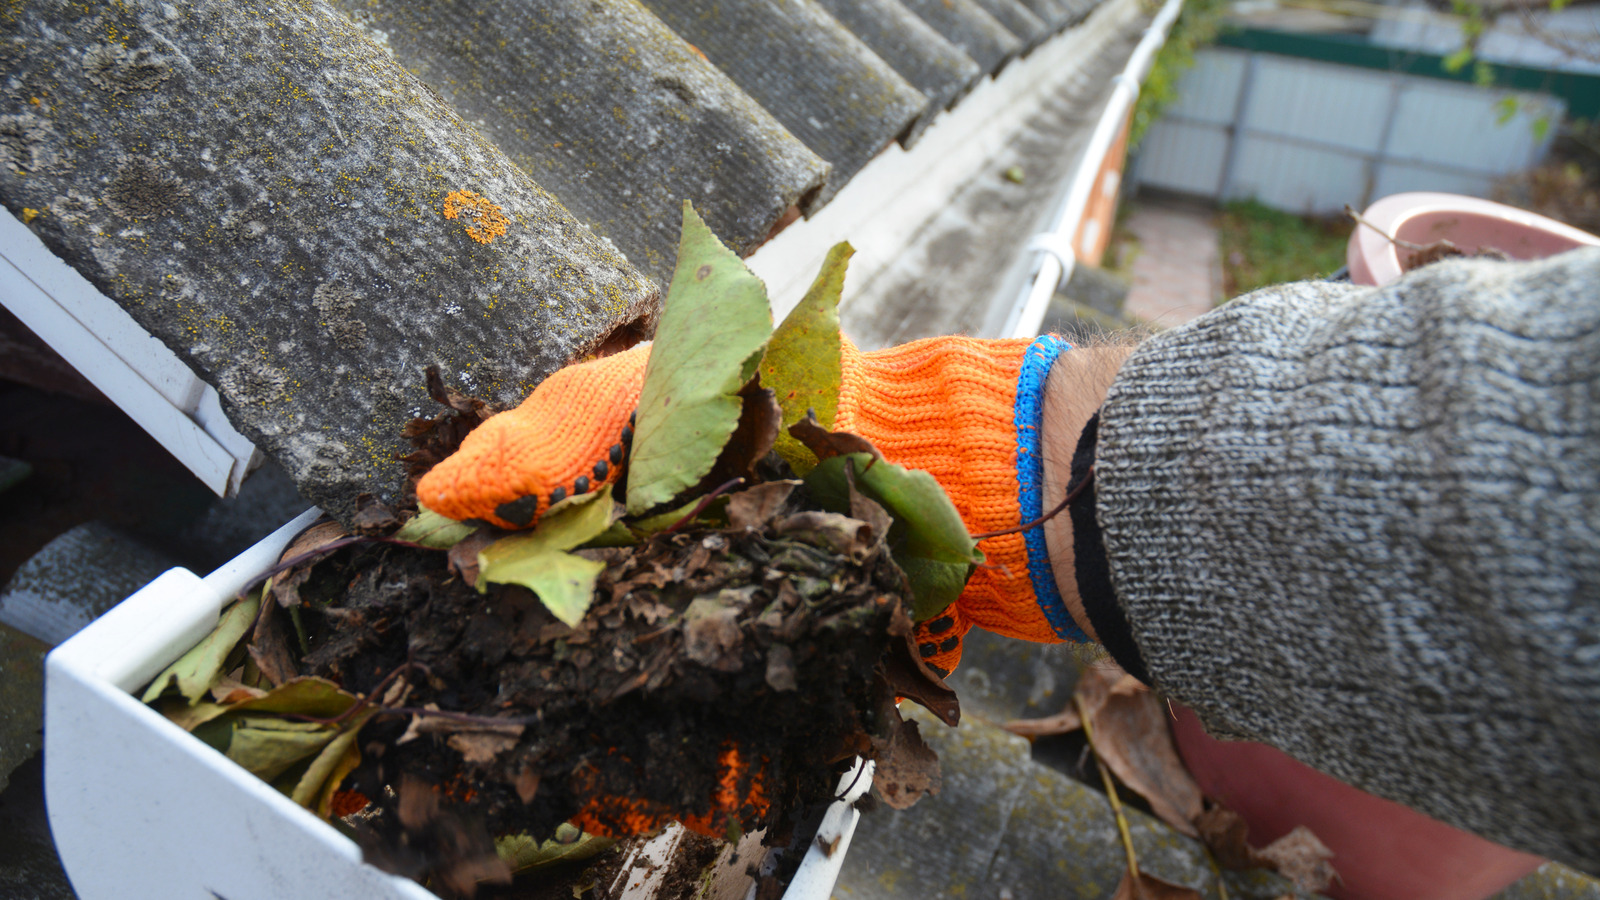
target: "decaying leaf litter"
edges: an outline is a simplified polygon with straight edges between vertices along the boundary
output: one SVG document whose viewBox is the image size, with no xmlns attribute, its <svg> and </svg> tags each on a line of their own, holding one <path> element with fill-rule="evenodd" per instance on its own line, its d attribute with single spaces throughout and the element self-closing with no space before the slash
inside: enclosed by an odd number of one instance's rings
<svg viewBox="0 0 1600 900">
<path fill-rule="evenodd" d="M 911 642 L 912 624 L 952 602 L 981 554 L 932 476 L 890 464 L 860 437 L 831 433 L 840 377 L 837 305 L 850 249 L 835 247 L 807 298 L 775 331 L 763 286 L 686 205 L 680 257 L 646 369 L 632 454 L 618 484 L 554 503 L 532 531 L 513 532 L 370 502 L 361 505 L 351 535 L 335 522 L 320 523 L 297 538 L 269 579 L 224 612 L 218 629 L 154 680 L 143 697 L 171 720 L 357 838 L 370 861 L 453 896 L 509 879 L 514 870 L 582 859 L 611 845 L 597 833 L 628 834 L 675 818 L 729 838 L 759 828 L 780 846 L 806 808 L 827 801 L 841 766 L 859 753 L 879 762 L 875 785 L 890 806 L 905 807 L 939 787 L 937 758 L 895 708 L 895 696 L 912 697 L 953 725 L 959 713 L 953 693 L 923 665 Z M 414 479 L 448 454 L 493 410 L 450 389 L 430 372 L 429 391 L 447 411 L 408 426 Z"/>
<path fill-rule="evenodd" d="M 1264 868 L 1282 874 L 1299 892 L 1314 893 L 1328 888 L 1338 877 L 1331 851 L 1304 825 L 1260 848 L 1249 844 L 1246 824 L 1237 814 L 1205 796 L 1185 766 L 1173 741 L 1166 701 L 1107 659 L 1084 668 L 1070 702 L 1056 716 L 1007 722 L 1004 729 L 1030 739 L 1083 730 L 1125 843 L 1128 866 L 1114 900 L 1186 900 L 1202 896 L 1191 888 L 1170 884 L 1139 869 L 1118 798 L 1119 783 L 1145 801 L 1153 814 L 1181 833 L 1200 840 L 1217 867 L 1232 869 Z"/>
</svg>

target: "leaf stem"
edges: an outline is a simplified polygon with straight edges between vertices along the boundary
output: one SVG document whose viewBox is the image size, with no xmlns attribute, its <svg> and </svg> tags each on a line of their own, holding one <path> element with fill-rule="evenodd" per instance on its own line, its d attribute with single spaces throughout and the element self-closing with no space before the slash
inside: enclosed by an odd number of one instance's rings
<svg viewBox="0 0 1600 900">
<path fill-rule="evenodd" d="M 1089 747 L 1094 754 L 1096 763 L 1103 780 L 1105 788 L 1120 834 L 1127 858 L 1130 881 L 1138 894 L 1139 874 L 1136 853 L 1132 841 L 1130 828 L 1123 811 L 1114 781 L 1099 752 L 1096 748 L 1091 714 L 1080 694 L 1075 694 L 1073 700 L 1078 710 Z"/>
<path fill-rule="evenodd" d="M 1414 251 L 1423 251 L 1428 249 L 1426 246 L 1392 236 L 1363 217 L 1347 204 L 1344 208 L 1345 213 L 1359 225 L 1369 228 L 1392 244 Z"/>
<path fill-rule="evenodd" d="M 704 511 L 718 496 L 744 483 L 744 478 L 736 477 L 719 486 L 701 499 L 689 513 L 662 532 L 664 534 L 674 533 L 688 524 Z"/>
<path fill-rule="evenodd" d="M 257 575 L 240 590 L 239 599 L 243 599 L 244 593 L 270 578 L 304 563 L 343 548 L 362 543 L 383 543 L 418 549 L 435 549 L 419 543 L 389 537 L 356 535 L 343 537 L 284 560 Z"/>
</svg>

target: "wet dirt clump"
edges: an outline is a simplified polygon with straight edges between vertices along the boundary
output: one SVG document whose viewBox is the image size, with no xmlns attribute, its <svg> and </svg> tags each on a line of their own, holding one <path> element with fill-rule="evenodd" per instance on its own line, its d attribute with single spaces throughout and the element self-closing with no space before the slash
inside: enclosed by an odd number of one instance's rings
<svg viewBox="0 0 1600 900">
<path fill-rule="evenodd" d="M 452 553 L 370 544 L 345 549 L 315 566 L 297 590 L 307 649 L 299 669 L 373 700 L 381 710 L 360 732 L 361 765 L 344 783 L 374 804 L 360 818 L 367 857 L 387 869 L 418 878 L 452 870 L 467 883 L 477 878 L 468 861 L 493 857 L 492 836 L 525 833 L 541 840 L 569 819 L 591 833 L 621 836 L 653 830 L 676 818 L 699 833 L 730 837 L 779 824 L 784 814 L 828 799 L 844 760 L 905 742 L 893 699 L 911 657 L 905 578 L 885 547 L 886 517 L 874 523 L 810 509 L 803 485 L 761 485 L 730 500 L 731 524 L 658 534 L 632 546 L 579 550 L 579 554 L 605 563 L 590 610 L 573 628 L 561 622 L 525 587 L 485 583 L 479 592 L 471 540 Z"/>
</svg>

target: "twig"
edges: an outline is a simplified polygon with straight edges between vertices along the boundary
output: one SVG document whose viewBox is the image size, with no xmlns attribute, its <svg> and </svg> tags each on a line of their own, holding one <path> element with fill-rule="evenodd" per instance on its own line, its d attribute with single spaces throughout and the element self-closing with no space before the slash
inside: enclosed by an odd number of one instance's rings
<svg viewBox="0 0 1600 900">
<path fill-rule="evenodd" d="M 1431 249 L 1429 245 L 1423 245 L 1395 237 L 1373 224 L 1358 213 L 1347 203 L 1344 208 L 1345 213 L 1359 225 L 1369 228 L 1391 243 L 1409 250 L 1421 252 Z"/>
<path fill-rule="evenodd" d="M 701 499 L 689 513 L 661 533 L 668 534 L 674 533 L 693 520 L 707 508 L 712 501 L 722 494 L 744 483 L 744 478 L 736 477 L 721 485 Z"/>
<path fill-rule="evenodd" d="M 419 549 L 435 549 L 422 544 L 389 537 L 365 536 L 347 536 L 286 559 L 256 575 L 242 587 L 236 595 L 236 601 L 245 601 L 249 592 L 258 586 L 267 585 L 275 576 L 323 555 L 360 543 L 383 543 Z M 261 604 L 252 623 L 250 633 L 254 633 L 265 614 L 268 602 L 274 602 L 269 589 L 263 589 Z M 298 635 L 303 643 L 304 635 Z"/>
<path fill-rule="evenodd" d="M 1095 741 L 1090 711 L 1080 695 L 1075 694 L 1073 700 L 1078 709 L 1089 748 L 1094 754 L 1096 763 L 1102 777 L 1107 795 L 1116 820 L 1124 847 L 1128 863 L 1128 871 L 1136 896 L 1139 895 L 1139 872 L 1130 829 L 1118 796 L 1115 783 L 1099 752 L 1095 748 Z"/>
<path fill-rule="evenodd" d="M 1058 506 L 1040 518 L 1030 522 L 1000 530 L 970 535 L 974 541 L 980 541 L 1003 535 L 1025 531 L 1042 524 L 1058 515 L 1089 486 L 1093 483 L 1094 470 L 1092 464 L 1088 470 L 1083 481 L 1066 495 Z"/>
<path fill-rule="evenodd" d="M 418 543 L 389 537 L 356 535 L 341 538 L 283 560 L 257 575 L 240 590 L 238 598 L 243 599 L 246 592 L 276 575 L 327 554 L 359 543 L 382 543 L 418 549 L 434 549 Z"/>
</svg>

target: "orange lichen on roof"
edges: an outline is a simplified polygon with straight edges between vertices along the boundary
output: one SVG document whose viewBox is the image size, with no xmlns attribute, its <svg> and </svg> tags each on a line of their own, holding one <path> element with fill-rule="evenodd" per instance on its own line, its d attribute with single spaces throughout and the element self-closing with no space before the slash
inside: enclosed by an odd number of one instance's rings
<svg viewBox="0 0 1600 900">
<path fill-rule="evenodd" d="M 460 216 L 466 220 L 464 227 L 469 237 L 480 243 L 487 244 L 506 233 L 510 221 L 499 206 L 473 191 L 456 190 L 449 193 L 444 199 L 443 214 L 446 219 L 454 220 Z"/>
</svg>

